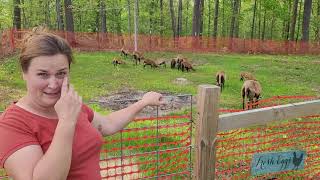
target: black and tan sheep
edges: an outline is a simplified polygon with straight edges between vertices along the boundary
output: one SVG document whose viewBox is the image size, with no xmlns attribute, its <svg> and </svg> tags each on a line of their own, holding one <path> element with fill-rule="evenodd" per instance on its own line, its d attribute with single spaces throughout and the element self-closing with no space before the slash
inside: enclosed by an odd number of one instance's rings
<svg viewBox="0 0 320 180">
<path fill-rule="evenodd" d="M 253 76 L 255 75 L 253 75 L 249 72 L 241 72 L 240 75 L 240 81 L 251 80 L 255 80 L 257 79 Z"/>
<path fill-rule="evenodd" d="M 241 89 L 242 101 L 243 110 L 246 106 L 245 105 L 246 100 L 248 99 L 250 103 L 257 103 L 260 97 L 262 92 L 262 88 L 259 82 L 255 80 L 245 80 Z M 255 107 L 257 106 L 256 104 Z"/>
<path fill-rule="evenodd" d="M 224 71 L 218 71 L 216 74 L 216 85 L 220 87 L 221 93 L 224 88 L 225 80 L 226 80 L 226 76 Z"/>
</svg>

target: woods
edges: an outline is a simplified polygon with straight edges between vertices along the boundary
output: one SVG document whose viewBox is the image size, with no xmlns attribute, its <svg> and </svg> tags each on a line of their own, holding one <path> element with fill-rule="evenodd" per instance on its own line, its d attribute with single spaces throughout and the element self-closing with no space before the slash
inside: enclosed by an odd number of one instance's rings
<svg viewBox="0 0 320 180">
<path fill-rule="evenodd" d="M 138 33 L 148 35 L 160 35 L 166 37 L 197 36 L 241 38 L 245 39 L 307 41 L 319 42 L 320 36 L 320 0 L 287 0 L 283 1 L 273 0 L 234 0 L 230 1 L 224 0 L 115 0 L 89 0 L 91 1 L 79 0 L 75 1 L 69 0 L 58 0 L 54 1 L 44 0 L 36 1 L 14 0 L 2 1 L 0 8 L 0 30 L 8 29 L 13 27 L 17 29 L 28 29 L 35 26 L 44 24 L 52 30 L 59 30 L 81 32 L 105 32 L 121 34 L 130 34 L 133 32 L 135 13 L 134 14 L 135 3 L 137 3 L 137 21 Z"/>
</svg>

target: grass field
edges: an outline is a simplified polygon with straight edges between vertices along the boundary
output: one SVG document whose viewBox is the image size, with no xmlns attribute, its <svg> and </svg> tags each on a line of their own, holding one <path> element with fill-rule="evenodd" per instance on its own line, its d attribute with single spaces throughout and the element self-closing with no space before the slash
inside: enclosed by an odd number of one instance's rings
<svg viewBox="0 0 320 180">
<path fill-rule="evenodd" d="M 97 97 L 104 96 L 125 88 L 129 88 L 135 90 L 168 92 L 186 94 L 190 93 L 196 96 L 198 84 L 215 84 L 215 73 L 219 70 L 225 70 L 227 78 L 225 89 L 221 95 L 220 107 L 225 108 L 241 108 L 241 100 L 240 91 L 242 83 L 239 79 L 239 73 L 242 71 L 252 72 L 260 82 L 263 89 L 262 98 L 266 98 L 278 95 L 320 95 L 320 60 L 320 56 L 294 56 L 252 55 L 234 54 L 230 55 L 216 54 L 203 54 L 183 53 L 184 56 L 190 59 L 195 66 L 196 71 L 188 73 L 170 69 L 168 63 L 167 68 L 151 69 L 148 65 L 145 69 L 141 66 L 134 66 L 130 59 L 125 60 L 128 63 L 115 69 L 111 63 L 113 57 L 119 56 L 119 52 L 112 52 L 102 53 L 75 53 L 75 57 L 76 63 L 72 65 L 71 72 L 71 82 L 80 95 L 83 96 L 85 102 Z M 17 56 L 7 59 L 1 60 L 0 69 L 0 110 L 3 110 L 9 103 L 25 94 L 25 86 L 21 76 L 20 69 Z M 155 58 L 161 57 L 170 59 L 176 56 L 176 53 L 162 53 L 146 53 L 146 57 Z M 187 85 L 177 85 L 172 82 L 179 77 L 188 79 L 191 83 Z"/>
</svg>

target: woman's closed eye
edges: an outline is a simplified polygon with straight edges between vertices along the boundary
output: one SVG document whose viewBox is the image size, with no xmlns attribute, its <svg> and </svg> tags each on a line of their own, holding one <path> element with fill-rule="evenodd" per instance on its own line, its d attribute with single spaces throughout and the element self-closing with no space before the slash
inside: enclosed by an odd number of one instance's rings
<svg viewBox="0 0 320 180">
<path fill-rule="evenodd" d="M 56 78 L 61 79 L 63 79 L 67 73 L 65 72 L 60 72 L 56 74 Z"/>
<path fill-rule="evenodd" d="M 37 75 L 44 79 L 49 77 L 50 76 L 46 73 L 42 72 L 43 73 L 38 73 Z"/>
</svg>

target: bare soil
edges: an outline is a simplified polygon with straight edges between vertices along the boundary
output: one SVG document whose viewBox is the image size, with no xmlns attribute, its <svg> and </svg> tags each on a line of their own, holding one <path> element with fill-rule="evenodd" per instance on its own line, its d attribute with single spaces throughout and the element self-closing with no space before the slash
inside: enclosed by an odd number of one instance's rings
<svg viewBox="0 0 320 180">
<path fill-rule="evenodd" d="M 90 103 L 98 103 L 101 107 L 109 109 L 115 111 L 125 108 L 141 99 L 146 92 L 142 91 L 138 91 L 129 89 L 124 89 L 120 91 L 103 97 L 96 98 L 90 101 Z M 184 109 L 190 109 L 187 111 L 191 111 L 191 101 L 193 107 L 195 104 L 195 97 L 191 97 L 191 95 L 176 94 L 168 92 L 160 92 L 163 96 L 163 98 L 166 103 L 167 104 L 159 106 L 158 111 L 158 115 L 161 116 L 166 115 L 170 113 Z M 153 117 L 157 116 L 157 106 L 147 106 L 139 113 L 138 117 Z"/>
</svg>

